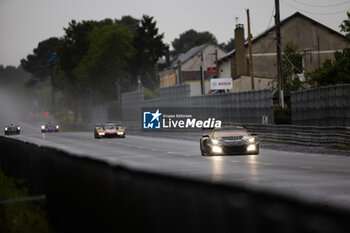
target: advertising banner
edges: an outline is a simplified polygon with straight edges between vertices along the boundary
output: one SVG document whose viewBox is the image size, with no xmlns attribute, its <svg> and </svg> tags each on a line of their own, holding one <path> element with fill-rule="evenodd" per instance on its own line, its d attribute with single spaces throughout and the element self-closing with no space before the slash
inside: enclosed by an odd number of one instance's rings
<svg viewBox="0 0 350 233">
<path fill-rule="evenodd" d="M 233 87 L 233 83 L 232 78 L 219 78 L 215 79 L 211 79 L 210 82 L 210 89 L 213 90 L 223 90 L 232 89 Z"/>
</svg>

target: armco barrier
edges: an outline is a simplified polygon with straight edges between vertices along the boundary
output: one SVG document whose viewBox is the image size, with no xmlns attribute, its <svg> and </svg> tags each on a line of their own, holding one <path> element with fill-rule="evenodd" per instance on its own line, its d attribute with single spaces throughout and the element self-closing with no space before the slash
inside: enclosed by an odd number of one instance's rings
<svg viewBox="0 0 350 233">
<path fill-rule="evenodd" d="M 335 147 L 350 147 L 350 127 L 319 126 L 311 126 L 289 125 L 270 125 L 255 124 L 241 123 L 223 122 L 223 126 L 236 125 L 242 125 L 246 127 L 249 131 L 258 135 L 261 140 L 269 141 L 273 142 L 294 144 L 310 146 Z M 141 133 L 141 122 L 121 122 L 121 124 L 125 125 L 128 131 L 135 133 Z M 152 133 L 156 135 L 156 131 Z M 178 132 L 182 132 L 179 129 Z"/>
<path fill-rule="evenodd" d="M 67 153 L 53 149 L 40 147 L 35 145 L 4 137 L 0 137 L 0 148 L 2 152 L 0 160 L 3 170 L 9 175 L 26 180 L 32 194 L 46 194 L 48 215 L 55 232 L 88 232 L 98 233 L 111 232 L 150 232 L 154 233 L 203 232 L 251 232 L 273 232 L 346 233 L 350 230 L 350 211 L 314 203 L 265 191 L 254 190 L 238 183 L 229 185 L 206 182 L 189 178 L 171 176 L 163 173 L 139 171 L 109 164 L 101 160 L 97 160 Z"/>
<path fill-rule="evenodd" d="M 334 147 L 350 147 L 350 127 L 314 126 L 283 125 L 268 125 L 246 124 L 243 125 L 252 132 L 257 134 L 261 139 L 275 142 L 295 144 L 311 146 Z"/>
</svg>

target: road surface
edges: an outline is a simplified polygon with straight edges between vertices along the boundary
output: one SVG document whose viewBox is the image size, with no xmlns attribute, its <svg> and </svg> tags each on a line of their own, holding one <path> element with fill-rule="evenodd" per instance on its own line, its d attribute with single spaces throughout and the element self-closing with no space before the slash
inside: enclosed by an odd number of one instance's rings
<svg viewBox="0 0 350 233">
<path fill-rule="evenodd" d="M 200 155 L 199 144 L 199 138 L 195 138 L 183 140 L 179 139 L 142 135 L 133 135 L 127 134 L 126 138 L 95 139 L 92 132 L 75 132 L 41 133 L 40 128 L 27 124 L 21 123 L 22 130 L 21 135 L 11 136 L 10 137 L 44 146 L 58 148 L 78 156 L 82 156 L 104 161 L 113 166 L 120 165 L 133 169 L 137 169 L 154 172 L 164 173 L 187 178 L 203 180 L 210 182 L 241 185 L 252 189 L 267 190 L 298 198 L 304 199 L 324 205 L 334 205 L 350 209 L 350 157 L 327 154 L 307 153 L 280 150 L 260 149 L 260 155 L 216 156 L 207 157 Z"/>
</svg>

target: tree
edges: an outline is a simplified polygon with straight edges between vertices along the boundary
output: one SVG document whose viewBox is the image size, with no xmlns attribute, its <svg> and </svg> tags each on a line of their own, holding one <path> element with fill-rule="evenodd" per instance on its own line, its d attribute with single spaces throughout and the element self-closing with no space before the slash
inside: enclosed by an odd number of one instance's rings
<svg viewBox="0 0 350 233">
<path fill-rule="evenodd" d="M 203 32 L 198 32 L 192 29 L 180 34 L 179 38 L 173 39 L 175 40 L 171 43 L 174 49 L 174 51 L 172 51 L 172 55 L 176 56 L 182 54 L 180 53 L 185 53 L 192 48 L 196 46 L 201 45 L 206 43 L 217 44 L 217 40 L 214 35 L 207 31 Z"/>
<path fill-rule="evenodd" d="M 342 32 L 345 32 L 345 36 L 349 39 L 350 39 L 350 12 L 347 12 L 347 17 L 349 17 L 345 20 L 343 20 L 342 24 L 340 26 Z"/>
<path fill-rule="evenodd" d="M 110 100 L 115 97 L 116 90 L 115 83 L 121 85 L 126 82 L 126 70 L 129 64 L 128 62 L 134 54 L 134 49 L 132 45 L 133 35 L 124 25 L 118 24 L 114 24 L 109 26 L 105 26 L 101 28 L 94 28 L 90 36 L 90 46 L 87 54 L 74 71 L 74 73 L 81 88 L 91 90 L 94 102 Z"/>
<path fill-rule="evenodd" d="M 71 107 L 74 112 L 74 120 L 76 120 L 79 112 L 79 107 L 82 100 L 86 99 L 86 90 L 83 90 L 77 80 L 74 70 L 78 67 L 80 63 L 87 54 L 90 46 L 90 40 L 89 36 L 92 30 L 96 27 L 93 21 L 83 21 L 78 23 L 73 19 L 69 24 L 68 28 L 64 28 L 65 34 L 60 43 L 57 52 L 58 60 L 57 64 L 55 68 L 55 76 L 57 76 L 57 82 L 60 88 L 64 92 L 65 104 Z"/>
<path fill-rule="evenodd" d="M 224 50 L 229 51 L 233 51 L 231 50 L 235 49 L 235 40 L 236 39 L 232 38 L 225 44 L 225 42 L 222 47 Z"/>
<path fill-rule="evenodd" d="M 39 43 L 37 47 L 33 50 L 33 54 L 29 54 L 25 59 L 21 59 L 21 65 L 25 71 L 26 71 L 32 74 L 34 78 L 40 81 L 46 79 L 51 76 L 53 68 L 52 63 L 50 63 L 50 58 L 52 61 L 52 58 L 57 50 L 59 42 L 59 38 L 53 37 Z"/>
<path fill-rule="evenodd" d="M 292 43 L 293 42 L 288 42 L 284 48 L 283 50 L 282 63 L 282 75 L 283 79 L 284 89 L 287 89 L 287 91 L 294 90 L 292 91 L 297 90 L 303 87 L 303 82 L 299 79 L 298 74 L 303 73 L 302 60 L 302 56 L 298 51 L 298 46 Z"/>
<path fill-rule="evenodd" d="M 315 87 L 331 85 L 340 84 L 350 83 L 350 48 L 345 48 L 342 52 L 338 51 L 334 53 L 335 60 L 328 59 L 324 62 L 320 68 L 316 69 L 312 72 L 308 73 L 309 82 L 310 86 Z"/>
<path fill-rule="evenodd" d="M 121 16 L 123 17 L 119 20 L 115 20 L 115 23 L 122 24 L 126 26 L 132 33 L 135 37 L 137 35 L 137 31 L 140 23 L 140 20 L 132 17 L 133 16 Z"/>
<path fill-rule="evenodd" d="M 164 56 L 166 51 L 167 47 L 163 42 L 164 34 L 159 34 L 158 29 L 156 26 L 156 21 L 154 21 L 152 17 L 144 15 L 141 21 L 141 25 L 137 28 L 137 34 L 134 40 L 134 47 L 136 50 L 136 56 L 133 65 L 137 71 L 137 75 L 141 75 L 142 79 L 141 80 L 143 85 L 151 89 L 153 89 L 159 86 L 158 83 L 156 71 L 156 64 L 160 57 Z"/>
<path fill-rule="evenodd" d="M 22 67 L 20 66 L 16 67 L 12 66 L 8 66 L 4 67 L 3 65 L 0 65 L 0 84 L 3 85 L 15 85 L 24 84 L 24 82 L 27 82 L 30 78 L 30 74 L 24 71 Z"/>
<path fill-rule="evenodd" d="M 76 68 L 87 53 L 90 45 L 89 34 L 94 28 L 94 21 L 83 21 L 78 23 L 73 19 L 69 24 L 69 28 L 64 28 L 65 34 L 62 41 L 58 49 L 58 55 L 59 59 L 58 64 L 60 68 L 68 79 L 73 85 L 76 78 L 73 73 L 73 70 Z"/>
</svg>

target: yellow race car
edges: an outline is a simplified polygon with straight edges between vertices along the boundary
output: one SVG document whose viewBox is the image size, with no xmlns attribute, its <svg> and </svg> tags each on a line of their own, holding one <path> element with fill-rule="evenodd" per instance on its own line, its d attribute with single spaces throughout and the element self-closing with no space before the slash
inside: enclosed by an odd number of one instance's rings
<svg viewBox="0 0 350 233">
<path fill-rule="evenodd" d="M 233 127 L 214 128 L 210 134 L 204 134 L 200 140 L 200 151 L 203 156 L 216 155 L 244 154 L 259 154 L 259 142 L 257 137 L 251 135 L 245 127 L 241 126 L 237 126 Z"/>
<path fill-rule="evenodd" d="M 95 138 L 112 137 L 120 137 L 125 138 L 126 136 L 126 131 L 124 126 L 120 126 L 112 122 L 108 122 L 105 124 L 99 124 L 94 126 L 94 136 Z"/>
</svg>

